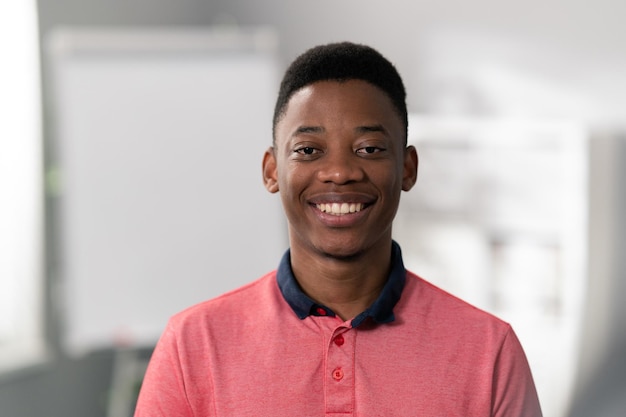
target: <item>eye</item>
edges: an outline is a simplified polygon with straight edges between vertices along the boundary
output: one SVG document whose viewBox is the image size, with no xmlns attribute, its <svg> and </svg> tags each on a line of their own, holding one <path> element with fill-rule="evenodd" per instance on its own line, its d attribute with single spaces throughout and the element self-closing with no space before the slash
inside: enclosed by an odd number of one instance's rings
<svg viewBox="0 0 626 417">
<path fill-rule="evenodd" d="M 316 150 L 314 148 L 310 147 L 305 147 L 297 149 L 296 148 L 295 152 L 298 153 L 305 155 L 312 155 L 314 154 Z"/>
<path fill-rule="evenodd" d="M 307 159 L 317 157 L 322 151 L 318 148 L 310 146 L 302 146 L 294 149 L 293 152 L 296 156 L 303 159 Z"/>
<path fill-rule="evenodd" d="M 357 154 L 365 155 L 369 155 L 384 151 L 386 149 L 375 146 L 368 146 L 361 148 L 357 149 Z"/>
</svg>

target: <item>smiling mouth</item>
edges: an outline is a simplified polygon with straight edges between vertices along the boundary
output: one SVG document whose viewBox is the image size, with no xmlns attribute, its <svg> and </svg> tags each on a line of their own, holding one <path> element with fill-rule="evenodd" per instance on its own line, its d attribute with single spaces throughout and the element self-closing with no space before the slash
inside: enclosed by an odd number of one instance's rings
<svg viewBox="0 0 626 417">
<path fill-rule="evenodd" d="M 316 205 L 317 209 L 325 213 L 338 216 L 354 213 L 361 211 L 365 206 L 363 203 L 321 203 Z"/>
</svg>

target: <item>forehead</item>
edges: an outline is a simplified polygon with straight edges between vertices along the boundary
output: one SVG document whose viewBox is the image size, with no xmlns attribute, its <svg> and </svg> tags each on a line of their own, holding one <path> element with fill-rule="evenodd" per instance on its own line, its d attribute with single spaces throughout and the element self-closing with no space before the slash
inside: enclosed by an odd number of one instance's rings
<svg viewBox="0 0 626 417">
<path fill-rule="evenodd" d="M 279 131 L 284 129 L 287 125 L 298 124 L 331 125 L 346 125 L 362 123 L 376 123 L 383 124 L 390 129 L 403 128 L 403 124 L 391 100 L 383 90 L 366 81 L 354 79 L 343 81 L 319 81 L 308 85 L 298 90 L 290 97 L 282 116 L 276 125 Z"/>
</svg>

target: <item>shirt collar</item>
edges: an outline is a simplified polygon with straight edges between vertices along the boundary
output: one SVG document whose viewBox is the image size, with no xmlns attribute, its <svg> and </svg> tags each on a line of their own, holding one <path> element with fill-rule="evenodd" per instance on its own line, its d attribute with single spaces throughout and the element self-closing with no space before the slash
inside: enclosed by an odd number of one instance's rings
<svg viewBox="0 0 626 417">
<path fill-rule="evenodd" d="M 400 298 L 405 283 L 406 275 L 400 247 L 397 243 L 392 241 L 391 270 L 386 283 L 377 299 L 365 311 L 353 318 L 351 323 L 352 327 L 357 327 L 370 317 L 377 323 L 387 323 L 395 320 L 393 309 Z M 310 315 L 319 316 L 335 316 L 334 312 L 329 308 L 314 301 L 303 292 L 293 274 L 290 258 L 290 250 L 287 250 L 281 260 L 277 272 L 277 282 L 284 298 L 299 318 L 304 319 Z"/>
</svg>

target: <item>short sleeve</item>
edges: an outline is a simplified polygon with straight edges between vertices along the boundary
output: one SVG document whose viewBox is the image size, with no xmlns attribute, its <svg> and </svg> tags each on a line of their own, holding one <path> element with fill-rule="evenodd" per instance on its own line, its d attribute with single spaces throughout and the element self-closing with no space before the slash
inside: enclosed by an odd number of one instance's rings
<svg viewBox="0 0 626 417">
<path fill-rule="evenodd" d="M 542 414 L 534 382 L 527 359 L 520 343 L 512 328 L 510 327 L 504 338 L 494 367 L 492 411 L 492 417 L 542 417 Z"/>
<path fill-rule="evenodd" d="M 185 388 L 184 375 L 178 350 L 176 334 L 171 323 L 169 323 L 158 342 L 151 358 L 142 384 L 135 411 L 134 417 L 192 417 L 193 413 L 188 401 Z"/>
</svg>

